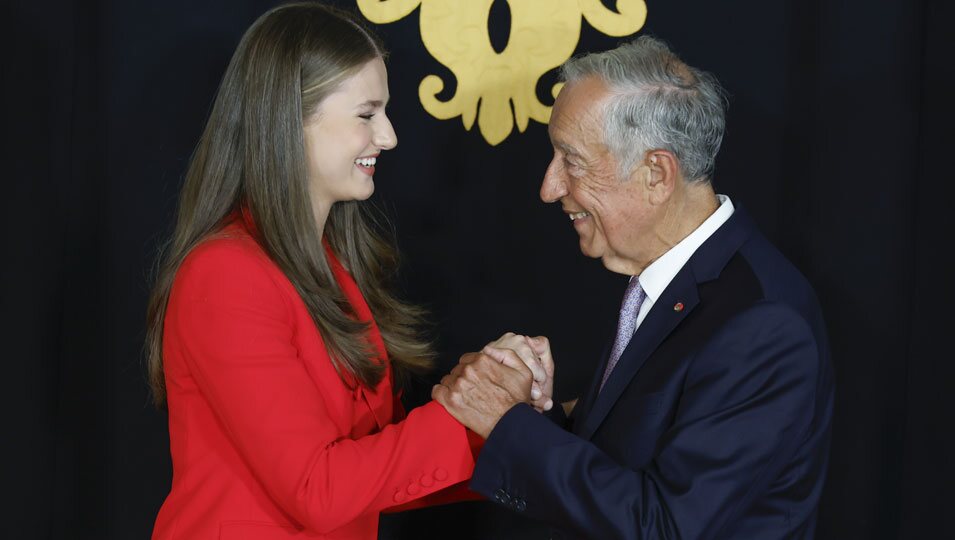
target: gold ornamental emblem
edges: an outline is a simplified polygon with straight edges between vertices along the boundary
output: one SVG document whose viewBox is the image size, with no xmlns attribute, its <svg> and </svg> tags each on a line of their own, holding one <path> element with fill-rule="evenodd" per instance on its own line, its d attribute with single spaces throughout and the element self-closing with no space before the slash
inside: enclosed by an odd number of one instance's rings
<svg viewBox="0 0 955 540">
<path fill-rule="evenodd" d="M 519 131 L 524 132 L 530 119 L 543 123 L 548 123 L 552 107 L 542 104 L 536 93 L 536 86 L 541 76 L 560 65 L 572 55 L 579 41 L 582 19 L 604 34 L 617 37 L 631 35 L 643 27 L 647 12 L 645 0 L 616 0 L 616 11 L 610 10 L 599 0 L 507 0 L 512 20 L 507 46 L 499 54 L 492 46 L 488 30 L 488 19 L 494 0 L 356 0 L 360 11 L 371 23 L 382 24 L 394 22 L 407 16 L 420 6 L 420 25 L 422 41 L 429 54 L 452 72 L 457 82 L 456 93 L 446 102 L 435 97 L 445 88 L 445 82 L 435 74 L 427 75 L 419 85 L 419 96 L 424 109 L 437 119 L 445 120 L 460 116 L 466 130 L 470 130 L 476 119 L 481 133 L 490 146 L 497 145 L 509 136 L 516 122 Z M 557 83 L 550 91 L 555 98 L 561 85 Z"/>
</svg>

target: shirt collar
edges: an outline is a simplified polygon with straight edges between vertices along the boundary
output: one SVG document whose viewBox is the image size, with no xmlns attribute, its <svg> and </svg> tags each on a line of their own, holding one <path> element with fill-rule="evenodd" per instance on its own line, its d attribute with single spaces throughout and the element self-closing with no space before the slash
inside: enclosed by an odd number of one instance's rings
<svg viewBox="0 0 955 540">
<path fill-rule="evenodd" d="M 734 211 L 733 203 L 727 195 L 717 194 L 720 205 L 714 213 L 708 217 L 705 221 L 686 237 L 645 268 L 638 278 L 647 298 L 654 303 L 673 279 L 699 247 L 729 219 Z"/>
</svg>

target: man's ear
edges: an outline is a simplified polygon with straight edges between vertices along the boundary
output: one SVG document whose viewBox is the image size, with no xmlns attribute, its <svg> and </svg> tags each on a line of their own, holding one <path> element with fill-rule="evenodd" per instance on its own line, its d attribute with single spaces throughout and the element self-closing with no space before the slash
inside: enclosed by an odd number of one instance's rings
<svg viewBox="0 0 955 540">
<path fill-rule="evenodd" d="M 650 202 L 654 204 L 663 204 L 668 200 L 676 188 L 680 179 L 680 172 L 679 165 L 675 156 L 672 152 L 660 149 L 655 149 L 647 152 L 644 159 L 644 166 L 650 171 L 644 174 L 645 188 L 649 196 Z"/>
</svg>

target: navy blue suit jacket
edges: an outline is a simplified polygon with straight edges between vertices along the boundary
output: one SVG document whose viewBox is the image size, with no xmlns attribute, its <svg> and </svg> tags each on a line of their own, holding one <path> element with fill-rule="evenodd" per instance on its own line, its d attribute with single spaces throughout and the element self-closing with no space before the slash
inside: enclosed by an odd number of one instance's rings
<svg viewBox="0 0 955 540">
<path fill-rule="evenodd" d="M 596 393 L 607 355 L 596 369 L 593 381 L 564 426 L 524 405 L 515 406 L 499 421 L 482 450 L 470 487 L 491 499 L 555 526 L 554 537 L 601 539 L 673 538 L 764 539 L 813 537 L 817 506 L 826 471 L 833 398 L 833 378 L 824 323 L 814 292 L 798 271 L 762 235 L 739 206 L 730 219 L 702 244 L 654 304 L 627 347 L 601 393 Z"/>
</svg>

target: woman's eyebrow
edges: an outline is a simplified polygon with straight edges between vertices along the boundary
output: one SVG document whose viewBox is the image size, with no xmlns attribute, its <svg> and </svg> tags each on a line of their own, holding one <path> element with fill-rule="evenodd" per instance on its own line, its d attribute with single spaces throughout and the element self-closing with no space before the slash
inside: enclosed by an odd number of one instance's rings
<svg viewBox="0 0 955 540">
<path fill-rule="evenodd" d="M 386 100 L 369 100 L 362 103 L 357 107 L 369 107 L 376 108 L 384 106 L 388 102 L 387 98 Z"/>
</svg>

